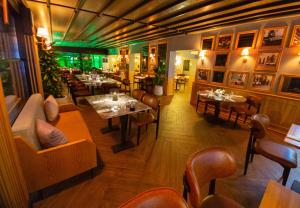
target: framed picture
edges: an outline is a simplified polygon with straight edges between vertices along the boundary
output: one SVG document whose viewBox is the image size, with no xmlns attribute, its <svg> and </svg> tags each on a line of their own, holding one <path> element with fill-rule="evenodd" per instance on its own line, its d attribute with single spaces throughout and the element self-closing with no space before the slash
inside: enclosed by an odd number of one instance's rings
<svg viewBox="0 0 300 208">
<path fill-rule="evenodd" d="M 290 75 L 284 74 L 282 75 L 281 75 L 279 84 L 278 93 L 282 95 L 285 95 L 295 97 L 300 97 L 300 76 L 294 75 Z"/>
<path fill-rule="evenodd" d="M 255 70 L 264 70 L 273 71 L 277 71 L 278 66 L 280 61 L 281 56 L 281 52 L 276 52 L 260 51 L 257 58 Z"/>
<path fill-rule="evenodd" d="M 218 70 L 213 70 L 212 81 L 213 83 L 218 84 L 224 84 L 225 79 L 226 71 Z"/>
<path fill-rule="evenodd" d="M 219 35 L 217 39 L 216 51 L 217 50 L 230 50 L 231 48 L 232 43 L 232 39 L 233 35 L 231 34 L 226 34 L 224 35 Z"/>
<path fill-rule="evenodd" d="M 241 88 L 245 88 L 247 87 L 248 77 L 249 73 L 248 72 L 244 72 L 230 71 L 228 75 L 228 86 L 233 87 Z"/>
<path fill-rule="evenodd" d="M 208 69 L 197 69 L 196 74 L 196 81 L 201 82 L 208 82 L 210 77 L 210 70 Z"/>
<path fill-rule="evenodd" d="M 229 52 L 216 52 L 215 57 L 214 68 L 225 68 L 227 65 L 229 61 L 229 54 L 230 56 Z"/>
<path fill-rule="evenodd" d="M 275 78 L 275 74 L 269 73 L 253 73 L 252 79 L 251 80 L 251 84 L 250 88 L 253 90 L 266 91 L 271 91 L 273 88 Z"/>
<path fill-rule="evenodd" d="M 251 31 L 241 32 L 237 33 L 237 38 L 235 47 L 236 49 L 247 48 L 254 48 L 255 46 L 258 31 L 257 30 L 253 30 Z"/>
<path fill-rule="evenodd" d="M 300 25 L 294 25 L 293 31 L 289 47 L 300 47 Z"/>
<path fill-rule="evenodd" d="M 286 33 L 287 27 L 285 26 L 281 26 L 283 27 L 277 27 L 267 28 L 263 29 L 262 34 L 261 44 L 261 48 L 279 48 L 283 47 L 285 40 Z"/>
<path fill-rule="evenodd" d="M 215 36 L 208 36 L 210 37 L 206 37 L 202 38 L 201 49 L 202 50 L 213 50 L 214 48 L 214 46 Z"/>
</svg>

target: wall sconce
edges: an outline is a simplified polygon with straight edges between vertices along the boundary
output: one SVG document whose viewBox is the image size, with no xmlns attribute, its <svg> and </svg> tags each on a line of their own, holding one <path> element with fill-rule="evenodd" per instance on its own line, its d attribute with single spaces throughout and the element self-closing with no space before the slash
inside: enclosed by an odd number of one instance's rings
<svg viewBox="0 0 300 208">
<path fill-rule="evenodd" d="M 247 48 L 243 49 L 241 54 L 244 58 L 243 59 L 243 63 L 246 63 L 247 62 L 247 58 L 249 55 L 249 50 L 250 49 Z"/>
<path fill-rule="evenodd" d="M 202 50 L 201 52 L 200 50 L 199 56 L 201 60 L 202 66 L 204 64 L 204 60 L 206 52 L 206 50 Z"/>
<path fill-rule="evenodd" d="M 48 32 L 45 28 L 41 27 L 38 27 L 37 33 L 37 37 L 47 38 L 48 36 Z"/>
</svg>

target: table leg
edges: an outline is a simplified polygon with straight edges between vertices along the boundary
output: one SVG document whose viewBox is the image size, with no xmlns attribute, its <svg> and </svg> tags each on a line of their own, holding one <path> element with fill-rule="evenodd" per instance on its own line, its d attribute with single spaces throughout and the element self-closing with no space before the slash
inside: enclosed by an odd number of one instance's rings
<svg viewBox="0 0 300 208">
<path fill-rule="evenodd" d="M 215 112 L 214 116 L 217 121 L 219 119 L 220 109 L 220 102 L 215 102 Z"/>
<path fill-rule="evenodd" d="M 108 119 L 108 126 L 104 128 L 101 129 L 101 132 L 104 134 L 109 133 L 113 131 L 119 130 L 119 127 L 115 125 L 112 124 L 112 118 Z"/>
<path fill-rule="evenodd" d="M 112 148 L 113 152 L 116 153 L 130 148 L 134 147 L 134 144 L 130 141 L 127 140 L 127 133 L 128 119 L 128 115 L 122 115 L 124 116 L 120 116 L 121 130 L 121 143 L 117 144 L 118 145 L 113 145 Z"/>
</svg>

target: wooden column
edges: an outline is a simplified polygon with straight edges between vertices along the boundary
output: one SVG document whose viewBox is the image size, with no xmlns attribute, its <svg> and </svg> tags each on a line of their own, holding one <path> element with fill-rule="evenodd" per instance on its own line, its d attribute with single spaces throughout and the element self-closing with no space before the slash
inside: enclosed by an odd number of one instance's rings
<svg viewBox="0 0 300 208">
<path fill-rule="evenodd" d="M 7 112 L 1 78 L 0 81 L 0 207 L 12 208 L 14 207 L 23 208 L 28 207 L 29 202 L 27 189 L 25 183 L 21 170 L 21 168 L 18 160 L 10 124 Z"/>
</svg>

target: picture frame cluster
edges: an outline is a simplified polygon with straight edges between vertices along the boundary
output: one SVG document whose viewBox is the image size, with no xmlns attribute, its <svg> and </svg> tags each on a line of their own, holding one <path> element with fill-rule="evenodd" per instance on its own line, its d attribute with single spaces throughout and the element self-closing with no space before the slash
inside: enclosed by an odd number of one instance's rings
<svg viewBox="0 0 300 208">
<path fill-rule="evenodd" d="M 201 42 L 201 50 L 209 50 L 214 51 L 214 56 L 213 69 L 197 69 L 195 82 L 205 83 L 210 82 L 219 85 L 225 85 L 236 88 L 253 90 L 257 91 L 272 92 L 274 89 L 274 85 L 278 68 L 281 60 L 282 52 L 286 42 L 288 26 L 277 26 L 275 27 L 264 27 L 259 34 L 259 30 L 253 30 L 238 32 L 237 31 L 235 39 L 233 33 L 220 34 L 216 36 L 212 36 L 202 37 Z M 246 48 L 250 50 L 257 49 L 257 55 L 254 68 L 252 73 L 249 71 L 227 71 L 228 66 L 230 61 L 230 57 L 232 50 L 241 51 Z M 289 96 L 294 93 L 300 97 L 300 76 L 281 74 L 279 82 L 278 93 L 280 94 Z M 289 45 L 289 48 L 300 47 L 300 25 L 294 25 Z M 296 88 L 293 86 L 287 86 L 288 81 L 285 80 L 292 80 Z"/>
</svg>

